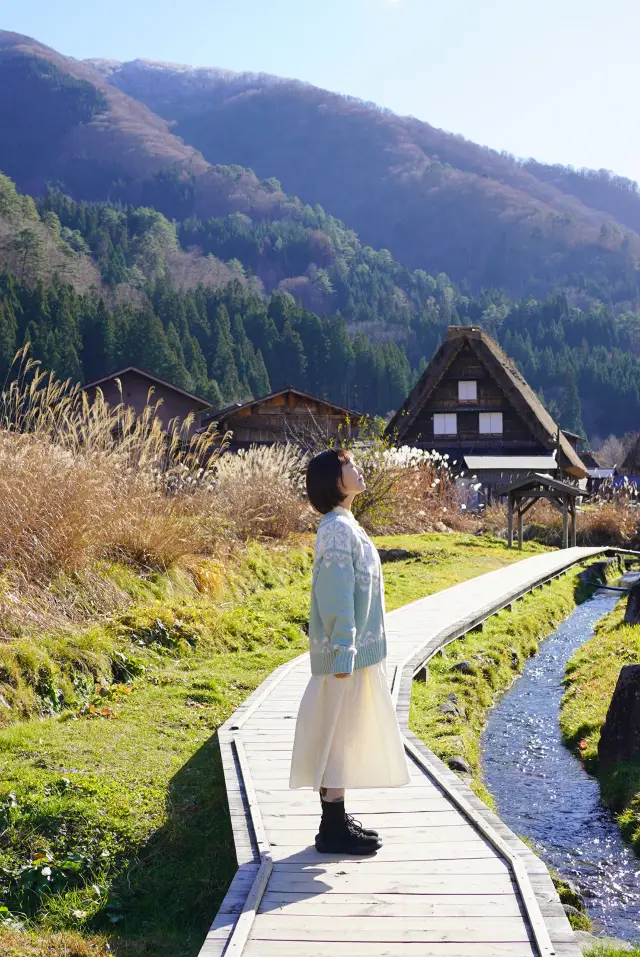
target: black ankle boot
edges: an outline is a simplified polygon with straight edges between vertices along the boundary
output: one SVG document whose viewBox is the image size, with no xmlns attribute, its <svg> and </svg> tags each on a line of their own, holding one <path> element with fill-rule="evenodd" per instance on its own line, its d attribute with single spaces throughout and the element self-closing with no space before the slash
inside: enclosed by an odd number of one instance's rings
<svg viewBox="0 0 640 957">
<path fill-rule="evenodd" d="M 382 843 L 379 833 L 374 829 L 363 827 L 360 821 L 356 820 L 351 814 L 345 814 L 345 817 L 350 826 L 358 829 L 361 833 L 367 837 L 374 838 Z"/>
<path fill-rule="evenodd" d="M 381 841 L 379 833 L 375 829 L 365 828 L 362 826 L 361 822 L 357 820 L 351 815 L 345 813 L 345 818 L 350 826 L 360 831 L 364 836 L 374 838 Z M 325 803 L 321 795 L 320 800 L 323 807 Z"/>
<path fill-rule="evenodd" d="M 315 842 L 316 850 L 321 853 L 364 855 L 373 854 L 381 847 L 381 841 L 376 837 L 368 836 L 345 814 L 344 801 L 330 802 L 321 801 L 323 812 L 319 832 L 316 836 Z"/>
</svg>

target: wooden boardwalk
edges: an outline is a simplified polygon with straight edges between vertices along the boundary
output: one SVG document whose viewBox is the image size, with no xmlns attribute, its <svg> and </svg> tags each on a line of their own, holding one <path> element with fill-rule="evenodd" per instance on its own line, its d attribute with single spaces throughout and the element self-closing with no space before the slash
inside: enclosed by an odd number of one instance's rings
<svg viewBox="0 0 640 957">
<path fill-rule="evenodd" d="M 288 789 L 289 767 L 298 705 L 310 674 L 307 654 L 276 670 L 220 729 L 219 736 L 239 869 L 203 946 L 200 957 L 436 957 L 527 957 L 531 955 L 577 957 L 581 954 L 544 864 L 457 777 L 406 729 L 412 678 L 438 649 L 478 625 L 490 615 L 603 549 L 577 548 L 535 556 L 407 605 L 388 615 L 389 652 L 388 675 L 412 769 L 411 785 L 401 789 L 352 790 L 347 793 L 348 810 L 383 833 L 384 845 L 374 858 L 343 858 L 317 854 L 313 844 L 321 809 L 316 792 Z"/>
</svg>

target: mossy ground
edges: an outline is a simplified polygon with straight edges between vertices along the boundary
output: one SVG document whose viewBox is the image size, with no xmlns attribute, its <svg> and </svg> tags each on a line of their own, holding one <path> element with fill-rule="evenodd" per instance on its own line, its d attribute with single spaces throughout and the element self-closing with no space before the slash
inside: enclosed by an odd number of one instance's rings
<svg viewBox="0 0 640 957">
<path fill-rule="evenodd" d="M 106 569 L 131 596 L 129 606 L 81 631 L 48 636 L 44 642 L 29 632 L 15 637 L 25 652 L 10 660 L 20 668 L 21 706 L 39 712 L 27 720 L 15 720 L 21 709 L 12 709 L 13 722 L 0 730 L 0 889 L 7 912 L 0 911 L 0 951 L 8 957 L 173 957 L 194 957 L 236 868 L 216 731 L 237 706 L 276 666 L 305 649 L 311 552 L 307 542 L 285 549 L 248 548 L 231 571 L 205 565 L 144 579 L 120 565 Z M 541 550 L 533 544 L 521 555 L 506 550 L 503 542 L 460 535 L 381 538 L 381 546 L 407 548 L 414 557 L 384 567 L 389 609 Z M 33 685 L 40 671 L 28 662 L 46 652 L 58 712 L 47 713 L 53 700 Z M 130 668 L 113 675 L 122 655 Z M 100 654 L 76 654 L 77 647 Z M 73 684 L 78 673 L 86 685 Z M 9 661 L 12 645 L 3 646 Z"/>
<path fill-rule="evenodd" d="M 621 668 L 626 664 L 640 662 L 640 633 L 638 627 L 623 624 L 624 605 L 622 601 L 616 609 L 599 622 L 591 639 L 583 645 L 568 663 L 565 682 L 567 688 L 561 705 L 560 724 L 564 741 L 584 762 L 586 769 L 598 776 L 604 802 L 619 814 L 617 818 L 623 833 L 640 855 L 640 762 L 618 765 L 606 770 L 599 768 L 597 757 L 600 734 Z"/>
</svg>

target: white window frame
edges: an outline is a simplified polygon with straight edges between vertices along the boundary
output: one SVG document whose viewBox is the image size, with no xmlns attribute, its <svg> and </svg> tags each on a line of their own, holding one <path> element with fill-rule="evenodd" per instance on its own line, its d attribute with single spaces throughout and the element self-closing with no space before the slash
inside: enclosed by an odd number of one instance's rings
<svg viewBox="0 0 640 957">
<path fill-rule="evenodd" d="M 503 435 L 504 431 L 504 421 L 502 412 L 481 412 L 479 415 L 479 433 L 482 435 Z"/>
<path fill-rule="evenodd" d="M 454 436 L 458 434 L 457 417 L 457 413 L 435 413 L 433 417 L 433 422 L 434 436 Z"/>
<path fill-rule="evenodd" d="M 478 397 L 477 394 L 477 380 L 458 380 L 458 397 L 459 401 L 470 402 L 477 402 Z"/>
</svg>

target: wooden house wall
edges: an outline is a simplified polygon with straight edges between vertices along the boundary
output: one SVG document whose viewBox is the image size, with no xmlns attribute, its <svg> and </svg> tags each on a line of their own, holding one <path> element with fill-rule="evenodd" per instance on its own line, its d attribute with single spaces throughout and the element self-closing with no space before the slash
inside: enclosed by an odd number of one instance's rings
<svg viewBox="0 0 640 957">
<path fill-rule="evenodd" d="M 346 415 L 327 404 L 286 393 L 263 402 L 257 402 L 249 407 L 230 414 L 219 425 L 220 431 L 231 431 L 233 435 L 232 442 L 236 444 L 269 443 L 284 441 L 292 435 L 305 433 L 319 428 L 330 437 L 338 437 L 344 430 Z"/>
<path fill-rule="evenodd" d="M 157 415 L 165 428 L 173 418 L 178 417 L 182 423 L 191 412 L 195 413 L 189 435 L 200 427 L 200 409 L 191 399 L 160 383 L 156 383 L 134 372 L 128 372 L 119 377 L 122 387 L 122 397 L 114 379 L 106 381 L 99 386 L 107 402 L 112 408 L 122 402 L 140 415 L 146 406 L 150 387 L 154 387 L 150 402 L 154 406 L 159 400 L 163 400 L 157 410 Z M 94 387 L 86 391 L 91 398 L 95 397 L 96 388 Z"/>
<path fill-rule="evenodd" d="M 520 451 L 525 454 L 543 454 L 549 450 L 538 441 L 495 380 L 469 347 L 465 346 L 454 360 L 414 421 L 404 441 L 410 444 L 415 443 L 437 449 L 472 449 L 487 453 L 514 452 Z M 479 430 L 479 416 L 481 412 L 501 412 L 503 416 L 503 435 L 482 435 Z M 457 413 L 457 436 L 434 435 L 434 413 Z M 458 382 L 472 380 L 477 383 L 477 401 L 463 401 L 458 398 Z"/>
</svg>

